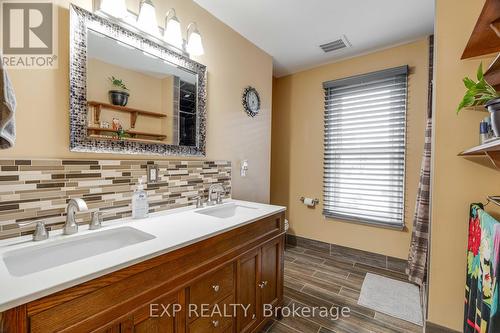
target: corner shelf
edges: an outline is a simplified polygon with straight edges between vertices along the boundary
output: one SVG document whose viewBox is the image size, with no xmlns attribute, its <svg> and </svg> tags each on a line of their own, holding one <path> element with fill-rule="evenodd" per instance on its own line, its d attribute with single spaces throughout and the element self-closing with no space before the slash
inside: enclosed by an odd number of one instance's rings
<svg viewBox="0 0 500 333">
<path fill-rule="evenodd" d="M 488 157 L 495 166 L 500 169 L 500 138 L 496 139 L 488 142 L 474 147 L 464 151 L 459 154 L 459 156 L 469 157 L 476 156 L 483 156 Z"/>
<path fill-rule="evenodd" d="M 131 135 L 134 140 L 136 136 L 143 136 L 155 138 L 153 139 L 159 141 L 166 139 L 167 136 L 163 134 L 152 133 L 148 132 L 144 132 L 132 130 L 125 130 L 124 132 L 127 134 Z M 112 129 L 108 128 L 104 128 L 95 126 L 88 126 L 87 129 L 88 129 L 89 135 L 102 133 L 105 132 L 112 132 L 116 133 L 116 131 Z M 107 136 L 105 135 L 100 135 L 103 136 Z"/>
<path fill-rule="evenodd" d="M 140 115 L 158 118 L 164 118 L 167 116 L 164 114 L 142 110 L 128 107 L 115 105 L 107 103 L 100 102 L 94 101 L 89 101 L 87 105 L 95 110 L 94 115 L 94 123 L 100 123 L 100 116 L 102 109 L 110 109 L 122 112 L 130 113 L 130 122 L 131 128 L 135 128 L 135 126 L 138 115 Z"/>
<path fill-rule="evenodd" d="M 463 53 L 461 59 L 466 59 L 493 53 L 500 51 L 500 37 L 498 33 L 500 29 L 500 1 L 496 0 L 486 0 L 485 4 L 480 15 Z"/>
</svg>

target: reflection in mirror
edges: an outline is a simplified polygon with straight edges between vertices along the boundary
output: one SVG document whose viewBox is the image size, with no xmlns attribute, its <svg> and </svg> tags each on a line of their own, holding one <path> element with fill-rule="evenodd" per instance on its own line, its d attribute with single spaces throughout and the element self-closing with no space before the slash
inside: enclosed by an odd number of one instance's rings
<svg viewBox="0 0 500 333">
<path fill-rule="evenodd" d="M 89 29 L 88 34 L 87 72 L 88 138 L 118 140 L 186 146 L 196 146 L 197 120 L 197 74 L 178 67 L 141 50 Z"/>
</svg>

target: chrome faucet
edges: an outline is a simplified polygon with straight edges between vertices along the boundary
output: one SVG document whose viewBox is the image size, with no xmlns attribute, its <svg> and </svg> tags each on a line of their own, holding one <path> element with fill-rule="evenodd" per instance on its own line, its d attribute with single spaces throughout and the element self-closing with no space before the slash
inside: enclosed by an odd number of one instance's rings
<svg viewBox="0 0 500 333">
<path fill-rule="evenodd" d="M 223 185 L 218 183 L 210 185 L 208 195 L 207 206 L 212 206 L 216 204 L 222 204 L 222 194 L 225 193 L 225 189 Z M 217 195 L 215 202 L 212 198 L 214 191 L 215 193 L 216 191 Z"/>
<path fill-rule="evenodd" d="M 69 201 L 67 205 L 67 211 L 66 220 L 65 224 L 63 228 L 63 234 L 68 235 L 74 234 L 78 232 L 78 226 L 75 219 L 76 212 L 80 212 L 87 211 L 88 208 L 84 200 L 79 198 L 74 198 Z"/>
<path fill-rule="evenodd" d="M 32 221 L 28 222 L 15 222 L 17 223 L 19 227 L 24 227 L 32 224 L 36 224 L 36 226 L 33 235 L 33 241 L 40 241 L 45 240 L 49 238 L 49 232 L 44 222 L 42 221 Z"/>
</svg>

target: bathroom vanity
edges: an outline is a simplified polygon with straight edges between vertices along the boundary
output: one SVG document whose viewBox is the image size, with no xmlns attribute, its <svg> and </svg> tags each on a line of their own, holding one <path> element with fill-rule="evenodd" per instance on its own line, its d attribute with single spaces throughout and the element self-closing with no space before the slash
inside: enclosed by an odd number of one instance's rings
<svg viewBox="0 0 500 333">
<path fill-rule="evenodd" d="M 220 205 L 198 209 L 188 207 L 154 214 L 145 220 L 124 219 L 114 222 L 99 230 L 83 230 L 72 236 L 54 235 L 44 242 L 31 242 L 28 236 L 0 242 L 0 278 L 2 285 L 0 296 L 1 332 L 249 332 L 258 331 L 268 319 L 263 313 L 263 304 L 271 304 L 274 308 L 283 302 L 284 207 L 231 200 Z M 212 313 L 214 308 L 225 309 L 225 313 Z M 231 304 L 242 304 L 249 308 L 245 313 L 243 308 Z M 211 315 L 204 316 L 202 309 L 206 310 Z"/>
</svg>

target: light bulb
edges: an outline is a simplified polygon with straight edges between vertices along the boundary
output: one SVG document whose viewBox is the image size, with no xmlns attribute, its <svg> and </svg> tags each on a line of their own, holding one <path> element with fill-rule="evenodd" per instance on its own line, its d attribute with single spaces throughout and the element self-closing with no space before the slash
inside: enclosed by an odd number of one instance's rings
<svg viewBox="0 0 500 333">
<path fill-rule="evenodd" d="M 127 11 L 126 0 L 101 0 L 100 9 L 102 11 L 108 14 L 117 18 L 123 18 L 127 15 Z"/>
<path fill-rule="evenodd" d="M 159 36 L 159 32 L 155 8 L 151 0 L 141 0 L 139 15 L 137 19 L 137 24 L 139 28 L 148 33 L 155 36 Z"/>
<path fill-rule="evenodd" d="M 181 49 L 183 45 L 183 41 L 182 36 L 181 27 L 180 23 L 175 14 L 175 10 L 172 9 L 167 13 L 166 20 L 164 36 L 164 40 L 168 43 L 180 49 Z"/>
<path fill-rule="evenodd" d="M 193 31 L 190 34 L 188 33 L 188 37 L 187 48 L 186 46 L 187 51 L 190 55 L 199 56 L 204 54 L 204 50 L 200 33 L 199 32 L 196 27 L 195 27 Z M 188 26 L 188 31 L 189 33 L 189 28 Z"/>
</svg>

